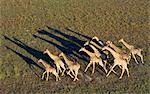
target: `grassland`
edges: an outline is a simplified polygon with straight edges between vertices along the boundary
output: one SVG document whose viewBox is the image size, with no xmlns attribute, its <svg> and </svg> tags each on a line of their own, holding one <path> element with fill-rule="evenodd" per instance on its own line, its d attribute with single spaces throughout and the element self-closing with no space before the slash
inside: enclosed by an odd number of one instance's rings
<svg viewBox="0 0 150 94">
<path fill-rule="evenodd" d="M 31 94 L 35 93 L 42 94 L 50 94 L 54 93 L 59 94 L 107 94 L 150 94 L 150 58 L 149 60 L 150 52 L 150 33 L 149 14 L 148 12 L 149 8 L 149 4 L 148 0 L 1 0 L 0 16 L 1 26 L 1 33 L 0 40 L 1 38 L 0 52 L 1 50 L 0 59 L 0 94 Z M 87 63 L 81 55 L 80 56 L 77 50 L 82 46 L 84 42 L 88 40 L 95 35 L 104 41 L 109 40 L 113 41 L 117 46 L 122 46 L 118 42 L 119 38 L 124 38 L 128 42 L 144 50 L 144 60 L 145 64 L 141 64 L 137 65 L 132 59 L 129 65 L 130 76 L 128 79 L 126 74 L 124 75 L 122 80 L 119 80 L 117 76 L 112 73 L 107 79 L 105 76 L 106 75 L 97 65 L 95 74 L 91 76 L 91 68 L 86 74 L 92 78 L 92 82 L 87 80 L 81 76 L 79 76 L 80 80 L 77 82 L 72 82 L 72 79 L 66 76 L 62 77 L 62 81 L 54 82 L 54 78 L 52 74 L 48 82 L 40 80 L 41 75 L 43 71 L 42 66 L 36 63 L 39 58 L 44 59 L 50 63 L 51 60 L 41 53 L 47 48 L 56 55 L 62 51 L 68 52 L 69 56 L 73 58 L 82 65 L 80 70 L 83 71 Z M 121 70 L 116 69 L 119 74 Z M 139 57 L 137 61 L 140 61 Z"/>
</svg>

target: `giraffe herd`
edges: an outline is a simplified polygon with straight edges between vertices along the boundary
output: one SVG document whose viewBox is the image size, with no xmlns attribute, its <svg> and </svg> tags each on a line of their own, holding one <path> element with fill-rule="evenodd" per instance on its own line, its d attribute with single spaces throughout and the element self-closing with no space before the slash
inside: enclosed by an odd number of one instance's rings
<svg viewBox="0 0 150 94">
<path fill-rule="evenodd" d="M 108 77 L 112 71 L 113 72 L 116 74 L 116 73 L 113 69 L 118 65 L 122 72 L 119 78 L 120 79 L 121 79 L 125 71 L 127 72 L 127 76 L 129 77 L 129 70 L 127 65 L 128 65 L 131 59 L 132 56 L 133 58 L 138 65 L 138 62 L 135 56 L 136 55 L 137 55 L 141 58 L 141 62 L 144 63 L 143 58 L 142 52 L 143 50 L 139 48 L 135 48 L 134 46 L 129 44 L 122 39 L 121 38 L 118 42 L 123 44 L 128 50 L 129 51 L 126 51 L 116 46 L 113 42 L 109 41 L 104 42 L 98 39 L 99 38 L 95 36 L 89 41 L 85 42 L 84 46 L 79 49 L 79 52 L 84 52 L 88 55 L 90 59 L 88 64 L 84 71 L 85 72 L 87 72 L 88 68 L 92 65 L 93 65 L 92 74 L 94 74 L 95 68 L 95 67 L 97 64 L 101 66 L 104 70 L 106 73 L 106 77 Z M 63 76 L 65 72 L 72 78 L 75 79 L 72 81 L 76 81 L 79 80 L 77 76 L 78 76 L 81 66 L 79 63 L 72 61 L 67 57 L 65 53 L 61 52 L 59 55 L 55 55 L 51 53 L 47 48 L 43 53 L 44 54 L 46 54 L 53 60 L 56 67 L 56 69 L 41 59 L 38 60 L 38 63 L 42 63 L 45 68 L 45 71 L 42 76 L 42 79 L 44 79 L 44 75 L 47 74 L 46 81 L 48 81 L 49 73 L 51 73 L 56 77 L 56 81 L 62 80 L 61 79 L 59 75 L 61 72 L 61 76 Z M 110 54 L 113 56 L 113 64 L 110 64 L 110 61 L 109 63 L 108 58 Z M 86 46 L 90 47 L 93 51 L 93 52 L 86 48 Z M 107 66 L 107 64 L 110 68 L 108 72 Z"/>
</svg>

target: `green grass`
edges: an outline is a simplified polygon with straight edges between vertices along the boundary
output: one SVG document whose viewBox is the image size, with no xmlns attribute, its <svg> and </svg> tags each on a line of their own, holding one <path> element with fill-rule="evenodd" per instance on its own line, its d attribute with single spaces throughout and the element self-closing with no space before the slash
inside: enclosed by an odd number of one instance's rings
<svg viewBox="0 0 150 94">
<path fill-rule="evenodd" d="M 138 94 L 146 94 L 150 93 L 150 82 L 149 78 L 150 74 L 149 70 L 150 62 L 149 56 L 150 54 L 150 38 L 149 27 L 148 0 L 31 0 L 1 0 L 1 11 L 0 15 L 1 29 L 1 39 L 0 44 L 1 42 L 0 52 L 1 50 L 0 59 L 0 93 L 6 94 L 7 93 L 16 93 L 20 94 L 25 93 L 38 93 L 45 94 L 43 93 L 70 94 L 91 94 L 95 93 L 100 94 L 108 93 L 117 94 L 129 93 Z M 93 80 L 90 82 L 79 76 L 80 81 L 74 82 L 68 77 L 62 77 L 62 81 L 54 82 L 54 77 L 52 76 L 50 77 L 50 81 L 46 82 L 41 80 L 40 76 L 42 75 L 43 70 L 35 66 L 33 69 L 30 65 L 30 63 L 36 64 L 36 62 L 41 56 L 41 52 L 48 48 L 50 49 L 50 51 L 56 54 L 60 53 L 59 47 L 69 48 L 67 47 L 72 44 L 80 46 L 80 42 L 76 42 L 75 40 L 71 40 L 72 35 L 81 41 L 89 40 L 82 36 L 83 35 L 90 37 L 97 36 L 103 41 L 110 40 L 114 42 L 118 46 L 122 45 L 118 43 L 119 38 L 124 38 L 128 42 L 140 48 L 144 49 L 144 59 L 145 65 L 141 64 L 137 65 L 132 59 L 129 67 L 130 77 L 128 79 L 126 74 L 124 75 L 122 80 L 119 80 L 117 75 L 116 77 L 112 72 L 108 78 L 106 78 L 104 73 L 96 66 L 96 73 L 92 76 L 91 76 Z M 86 62 L 74 56 L 74 57 L 81 65 L 81 71 L 85 70 Z M 52 37 L 45 35 L 39 34 L 36 30 L 44 30 L 50 33 Z M 53 31 L 48 29 L 47 26 L 60 31 L 62 34 Z M 49 41 L 49 43 L 33 36 L 36 35 L 45 39 Z M 4 38 L 4 35 L 14 41 L 14 42 L 8 40 Z M 27 46 L 23 46 L 19 41 L 24 43 Z M 91 67 L 87 73 L 89 76 L 90 74 Z M 13 40 L 13 37 L 19 40 L 20 41 Z M 69 36 L 69 38 L 62 35 L 63 34 Z M 116 69 L 120 75 L 120 70 Z M 11 49 L 7 49 L 6 46 L 10 48 Z M 72 32 L 66 29 L 74 31 Z M 81 35 L 75 34 L 77 33 Z M 138 57 L 138 61 L 140 60 Z"/>
</svg>

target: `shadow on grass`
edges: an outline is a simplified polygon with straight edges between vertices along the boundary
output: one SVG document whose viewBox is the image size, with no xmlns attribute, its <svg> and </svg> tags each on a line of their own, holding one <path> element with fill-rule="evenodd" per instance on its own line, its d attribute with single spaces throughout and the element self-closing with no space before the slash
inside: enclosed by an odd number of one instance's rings
<svg viewBox="0 0 150 94">
<path fill-rule="evenodd" d="M 51 64 L 51 65 L 53 65 L 49 62 L 52 61 L 49 57 L 43 54 L 43 52 L 37 50 L 32 48 L 32 47 L 29 46 L 24 43 L 18 39 L 13 37 L 12 39 L 6 36 L 4 36 L 5 39 L 10 41 L 15 44 L 21 48 L 25 50 L 30 54 L 36 58 L 38 59 L 42 59 Z M 32 62 L 27 62 L 30 63 L 32 64 Z M 21 56 L 21 55 L 20 54 L 20 56 Z M 34 64 L 35 64 L 35 63 L 34 62 Z"/>
<path fill-rule="evenodd" d="M 36 76 L 40 77 L 38 73 L 37 75 L 37 73 L 34 69 L 34 65 L 35 66 L 43 70 L 45 70 L 30 58 L 28 57 L 27 57 L 20 53 L 7 46 L 4 46 L 9 50 L 10 50 L 14 53 L 20 57 L 28 64 L 30 69 L 33 71 Z"/>
<path fill-rule="evenodd" d="M 67 48 L 64 47 L 57 44 L 46 39 L 34 34 L 33 36 L 34 38 L 38 38 L 46 42 L 47 42 L 56 47 L 61 51 L 68 55 L 72 55 L 79 58 L 80 59 L 85 60 L 83 61 L 87 61 L 88 60 L 82 57 L 82 56 L 78 54 L 73 52 Z"/>
<path fill-rule="evenodd" d="M 82 36 L 84 38 L 88 40 L 91 40 L 93 38 L 89 37 L 89 36 L 78 33 L 68 28 L 66 28 L 66 30 L 71 32 L 77 35 Z M 97 40 L 94 39 L 92 41 L 93 41 L 98 44 L 98 45 L 103 47 L 103 46 L 106 46 L 105 42 L 103 40 L 99 40 L 99 42 Z M 100 43 L 104 44 L 104 45 L 101 45 Z M 84 43 L 85 43 L 85 42 Z M 99 42 L 100 42 L 100 43 Z"/>
<path fill-rule="evenodd" d="M 55 29 L 51 27 L 47 26 L 47 27 L 51 32 L 59 34 L 62 36 L 63 36 L 72 42 L 77 44 L 81 46 L 83 46 L 85 42 L 86 41 L 81 40 L 78 38 L 74 36 L 68 35 L 64 33 L 61 33 L 63 32 L 57 29 Z M 80 34 L 75 32 L 69 29 L 67 29 L 67 30 L 79 35 L 82 35 Z M 81 36 L 84 37 L 87 39 L 91 39 L 91 38 L 84 35 Z"/>
<path fill-rule="evenodd" d="M 43 29 L 41 30 L 36 31 L 39 33 L 37 34 L 46 35 L 52 38 L 61 43 L 61 45 L 63 45 L 67 50 L 68 48 L 69 52 L 78 51 L 80 48 L 80 46 L 69 40 L 67 40 L 57 36 L 58 35 L 52 34 L 52 33 L 47 31 Z M 59 31 L 57 30 L 56 30 L 57 32 Z"/>
<path fill-rule="evenodd" d="M 38 34 L 42 35 L 46 35 L 50 37 L 51 38 L 52 38 L 61 43 L 62 46 L 59 45 L 53 42 L 49 41 L 48 40 L 43 38 L 39 36 L 34 34 L 33 36 L 36 38 L 38 38 L 47 42 L 55 46 L 60 50 L 66 54 L 69 55 L 74 56 L 82 60 L 87 61 L 87 59 L 80 55 L 79 50 L 85 42 L 86 41 L 83 41 L 73 36 L 71 36 L 61 32 L 61 31 L 48 27 L 49 30 L 50 28 L 51 32 L 49 32 L 43 29 L 37 30 Z M 55 34 L 52 33 L 56 33 L 61 35 L 68 39 L 65 39 L 60 37 Z"/>
<path fill-rule="evenodd" d="M 83 37 L 89 40 L 91 40 L 91 37 L 78 33 L 68 28 L 66 28 L 66 30 L 78 35 Z"/>
</svg>

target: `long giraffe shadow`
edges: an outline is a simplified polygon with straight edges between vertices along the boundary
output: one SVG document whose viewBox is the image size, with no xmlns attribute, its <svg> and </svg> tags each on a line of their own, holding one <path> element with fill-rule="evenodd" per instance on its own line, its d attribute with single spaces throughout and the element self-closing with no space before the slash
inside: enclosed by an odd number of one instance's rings
<svg viewBox="0 0 150 94">
<path fill-rule="evenodd" d="M 51 44 L 56 47 L 61 51 L 66 53 L 70 53 L 68 49 L 57 44 L 53 42 L 41 37 L 37 35 L 33 34 L 34 39 L 35 38 L 38 38 L 50 44 Z"/>
<path fill-rule="evenodd" d="M 29 46 L 24 43 L 18 39 L 13 37 L 13 39 L 10 38 L 6 36 L 4 36 L 5 39 L 10 41 L 15 44 L 21 48 L 25 50 L 34 57 L 38 59 L 42 59 L 49 63 L 53 66 L 51 63 L 52 60 L 47 56 L 43 54 L 43 52 L 37 50 L 32 48 L 32 47 Z"/>
<path fill-rule="evenodd" d="M 82 60 L 87 61 L 86 57 L 81 56 L 79 52 L 79 50 L 81 47 L 81 46 L 76 44 L 76 43 L 69 40 L 64 39 L 53 34 L 43 29 L 37 31 L 38 33 L 38 34 L 42 35 L 46 35 L 50 37 L 51 38 L 52 38 L 61 43 L 61 44 L 65 49 L 67 51 L 65 51 L 62 49 L 59 50 L 66 52 L 66 54 L 71 55 L 69 56 L 74 56 Z M 48 42 L 59 48 L 63 48 L 59 46 L 54 43 L 50 42 Z M 69 35 L 65 35 L 64 33 L 65 36 L 69 37 Z"/>
<path fill-rule="evenodd" d="M 43 70 L 45 69 L 40 66 L 30 58 L 26 56 L 25 56 L 22 54 L 18 52 L 7 46 L 6 47 L 5 45 L 6 49 L 10 50 L 14 53 L 20 57 L 28 64 L 30 69 L 33 71 L 36 76 L 40 77 L 39 74 L 40 73 L 36 73 L 38 72 L 34 70 L 34 66 L 35 66 L 41 69 L 42 70 Z"/>
<path fill-rule="evenodd" d="M 52 38 L 61 43 L 61 45 L 62 45 L 69 50 L 71 51 L 69 52 L 78 51 L 80 48 L 80 46 L 70 41 L 57 36 L 43 29 L 41 30 L 36 31 L 38 32 L 38 34 L 50 36 L 48 37 Z"/>
<path fill-rule="evenodd" d="M 59 30 L 57 29 L 55 29 L 51 27 L 47 26 L 47 27 L 51 32 L 59 34 L 64 37 L 73 42 L 81 46 L 83 46 L 83 45 L 86 41 L 81 40 L 78 38 L 74 36 L 63 33 Z M 90 39 L 90 38 L 89 37 L 89 39 Z"/>
<path fill-rule="evenodd" d="M 81 34 L 74 31 L 68 28 L 66 28 L 66 30 L 71 32 L 77 35 L 81 36 L 86 39 L 89 40 L 91 40 L 92 38 L 86 35 Z M 98 44 L 98 45 L 104 47 L 102 46 L 106 46 L 106 44 L 103 40 L 99 39 L 99 43 L 100 42 L 103 44 L 105 45 L 103 45 L 99 44 L 97 40 L 93 39 L 93 41 Z"/>
<path fill-rule="evenodd" d="M 67 55 L 72 55 L 79 58 L 79 59 L 83 59 L 82 60 L 87 62 L 87 59 L 82 57 L 81 55 L 71 52 L 70 51 L 69 49 L 59 45 L 44 38 L 34 34 L 33 36 L 34 38 L 38 38 L 56 47 L 62 52 L 63 52 Z"/>
<path fill-rule="evenodd" d="M 86 39 L 91 40 L 91 37 L 78 33 L 68 28 L 66 28 L 66 30 L 71 32 L 77 35 L 84 37 Z"/>
</svg>

